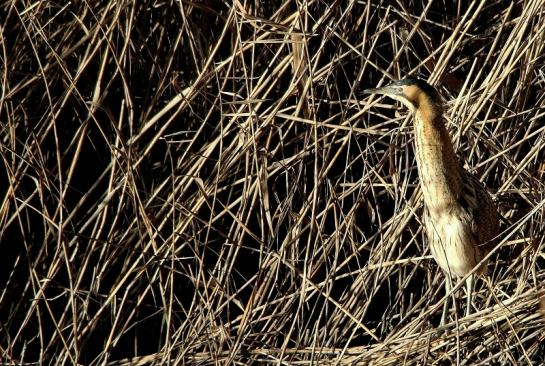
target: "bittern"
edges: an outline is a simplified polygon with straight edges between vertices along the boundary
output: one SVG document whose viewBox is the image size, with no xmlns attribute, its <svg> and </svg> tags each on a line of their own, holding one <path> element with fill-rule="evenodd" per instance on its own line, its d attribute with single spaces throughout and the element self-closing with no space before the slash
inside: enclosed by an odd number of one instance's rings
<svg viewBox="0 0 545 366">
<path fill-rule="evenodd" d="M 378 94 L 387 96 L 400 102 L 410 110 L 414 117 L 415 151 L 417 166 L 424 203 L 423 221 L 432 256 L 446 275 L 445 285 L 447 295 L 452 290 L 452 277 L 463 277 L 472 272 L 493 247 L 493 241 L 499 231 L 499 216 L 488 192 L 480 181 L 464 169 L 457 158 L 443 118 L 443 106 L 438 92 L 430 85 L 422 80 L 408 79 L 397 81 L 385 87 L 365 90 L 364 94 Z M 470 314 L 474 278 L 475 274 L 482 274 L 487 267 L 484 263 L 466 279 L 467 295 L 466 315 Z M 446 324 L 448 297 L 444 305 L 441 324 Z"/>
</svg>

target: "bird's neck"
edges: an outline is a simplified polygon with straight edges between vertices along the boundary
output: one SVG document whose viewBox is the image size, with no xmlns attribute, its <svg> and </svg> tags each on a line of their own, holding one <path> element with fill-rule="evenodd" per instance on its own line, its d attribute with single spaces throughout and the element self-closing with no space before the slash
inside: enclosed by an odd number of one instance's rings
<svg viewBox="0 0 545 366">
<path fill-rule="evenodd" d="M 440 214 L 442 210 L 448 209 L 451 205 L 456 204 L 462 189 L 462 171 L 454 151 L 453 145 L 441 115 L 428 110 L 428 114 L 426 111 L 417 111 L 415 115 L 415 150 L 421 185 L 425 203 L 431 214 Z"/>
</svg>

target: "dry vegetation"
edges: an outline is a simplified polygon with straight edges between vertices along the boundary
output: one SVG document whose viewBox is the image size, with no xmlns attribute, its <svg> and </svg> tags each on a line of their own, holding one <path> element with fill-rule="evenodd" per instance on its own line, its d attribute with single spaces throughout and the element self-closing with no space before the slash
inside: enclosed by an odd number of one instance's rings
<svg viewBox="0 0 545 366">
<path fill-rule="evenodd" d="M 456 7 L 442 2 L 318 1 L 281 0 L 268 2 L 114 1 L 33 2 L 22 0 L 0 4 L 0 69 L 1 183 L 0 358 L 4 364 L 106 365 L 227 364 L 449 365 L 544 364 L 545 336 L 539 305 L 544 292 L 545 118 L 545 8 L 542 1 L 468 2 Z M 419 219 L 422 206 L 412 145 L 411 123 L 406 111 L 386 100 L 359 96 L 362 89 L 407 76 L 424 78 L 435 84 L 445 100 L 447 122 L 459 155 L 471 172 L 488 185 L 503 216 L 501 239 L 492 254 L 491 282 L 478 281 L 474 314 L 467 318 L 453 308 L 449 325 L 438 327 L 444 296 L 444 277 L 430 256 Z"/>
</svg>

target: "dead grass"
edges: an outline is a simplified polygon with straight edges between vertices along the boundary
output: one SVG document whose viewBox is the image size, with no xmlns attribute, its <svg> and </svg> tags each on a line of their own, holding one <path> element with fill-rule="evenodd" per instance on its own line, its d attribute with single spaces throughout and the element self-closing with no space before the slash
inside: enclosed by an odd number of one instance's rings
<svg viewBox="0 0 545 366">
<path fill-rule="evenodd" d="M 468 2 L 457 7 L 439 2 L 328 2 L 289 0 L 266 2 L 74 2 L 68 3 L 13 1 L 1 5 L 1 81 L 0 110 L 2 162 L 0 336 L 0 358 L 3 364 L 108 365 L 210 364 L 439 365 L 542 364 L 545 360 L 545 334 L 539 304 L 544 293 L 545 117 L 545 9 L 542 1 Z M 451 324 L 438 328 L 444 295 L 444 277 L 431 258 L 422 233 L 420 196 L 413 152 L 410 118 L 397 106 L 361 99 L 360 90 L 406 76 L 425 78 L 436 85 L 446 102 L 446 118 L 460 158 L 491 190 L 504 218 L 501 240 L 492 255 L 491 284 L 479 281 L 475 313 L 466 319 L 452 309 Z"/>
</svg>

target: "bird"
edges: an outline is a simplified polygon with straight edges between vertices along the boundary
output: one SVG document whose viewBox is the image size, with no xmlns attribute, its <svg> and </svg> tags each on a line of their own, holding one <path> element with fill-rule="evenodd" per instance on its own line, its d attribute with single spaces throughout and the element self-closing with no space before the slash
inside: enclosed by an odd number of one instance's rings
<svg viewBox="0 0 545 366">
<path fill-rule="evenodd" d="M 499 215 L 491 197 L 484 185 L 474 176 L 464 168 L 457 157 L 443 117 L 443 106 L 440 95 L 434 87 L 421 79 L 402 79 L 380 88 L 365 89 L 362 93 L 384 95 L 400 102 L 410 111 L 413 117 L 414 131 L 415 157 L 424 204 L 422 220 L 431 254 L 446 276 L 445 285 L 446 294 L 451 293 L 453 277 L 462 278 L 472 272 L 494 246 L 495 240 L 499 232 Z M 470 315 L 474 277 L 486 272 L 487 263 L 485 262 L 466 279 L 467 297 L 466 317 Z M 441 326 L 447 323 L 448 297 L 444 304 L 441 320 Z"/>
</svg>

